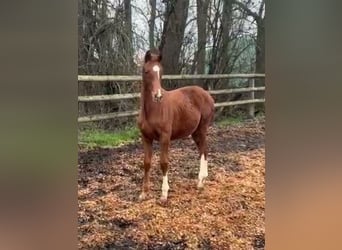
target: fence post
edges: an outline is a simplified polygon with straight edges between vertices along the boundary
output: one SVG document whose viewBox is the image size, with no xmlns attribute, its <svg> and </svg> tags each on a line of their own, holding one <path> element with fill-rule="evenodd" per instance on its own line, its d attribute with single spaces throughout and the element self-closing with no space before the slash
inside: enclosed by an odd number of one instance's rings
<svg viewBox="0 0 342 250">
<path fill-rule="evenodd" d="M 253 103 L 249 104 L 248 114 L 250 118 L 254 118 L 255 110 L 255 105 L 256 104 Z M 252 77 L 249 81 L 249 86 L 250 88 L 254 88 L 255 86 L 255 79 L 253 78 Z M 254 96 L 254 91 L 251 91 L 250 94 L 250 99 L 253 100 L 254 100 L 255 96 L 254 98 L 255 94 Z"/>
</svg>

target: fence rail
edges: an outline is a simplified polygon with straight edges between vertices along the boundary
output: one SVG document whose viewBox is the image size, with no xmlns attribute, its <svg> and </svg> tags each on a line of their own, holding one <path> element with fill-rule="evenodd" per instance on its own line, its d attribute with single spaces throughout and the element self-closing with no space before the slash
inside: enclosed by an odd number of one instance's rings
<svg viewBox="0 0 342 250">
<path fill-rule="evenodd" d="M 110 101 L 127 99 L 140 98 L 140 93 L 128 93 L 126 94 L 122 94 L 104 95 L 84 96 L 79 96 L 78 99 L 79 102 L 89 102 L 106 101 Z M 209 90 L 208 92 L 213 95 L 221 94 L 238 93 L 256 91 L 264 91 L 266 87 L 254 87 L 250 88 L 243 88 L 231 89 L 213 90 Z"/>
<path fill-rule="evenodd" d="M 185 74 L 183 75 L 164 75 L 163 74 L 162 79 L 167 80 L 184 80 L 207 79 L 223 79 L 244 78 L 264 78 L 266 74 L 209 74 L 211 75 L 206 74 L 190 75 Z M 78 81 L 84 82 L 89 81 L 99 82 L 104 81 L 138 81 L 142 80 L 142 76 L 136 76 L 116 75 L 78 75 Z"/>
<path fill-rule="evenodd" d="M 248 112 L 250 116 L 254 116 L 254 104 L 265 102 L 265 99 L 254 99 L 254 92 L 259 91 L 264 91 L 266 87 L 255 87 L 255 78 L 264 78 L 266 74 L 222 74 L 218 75 L 164 75 L 161 79 L 172 80 L 182 80 L 205 79 L 221 79 L 244 78 L 249 78 L 249 87 L 245 88 L 224 89 L 218 90 L 209 90 L 209 93 L 213 95 L 236 93 L 250 92 L 250 98 L 252 99 L 227 102 L 215 103 L 215 108 L 229 106 L 249 104 Z M 127 99 L 140 98 L 140 93 L 128 93 L 124 94 L 103 95 L 85 96 L 78 96 L 78 102 L 86 102 L 109 101 L 122 100 Z M 92 81 L 98 82 L 105 81 L 141 81 L 141 76 L 125 76 L 103 75 L 79 75 L 77 80 L 81 82 Z M 135 116 L 139 114 L 139 110 L 132 110 L 134 111 L 129 111 L 101 114 L 88 115 L 77 118 L 79 123 L 124 117 Z"/>
</svg>

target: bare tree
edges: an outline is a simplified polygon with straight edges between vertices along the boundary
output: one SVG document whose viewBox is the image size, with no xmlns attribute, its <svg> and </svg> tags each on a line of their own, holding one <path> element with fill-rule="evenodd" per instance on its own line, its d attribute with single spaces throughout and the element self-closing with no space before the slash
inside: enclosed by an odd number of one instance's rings
<svg viewBox="0 0 342 250">
<path fill-rule="evenodd" d="M 124 41 L 125 46 L 124 51 L 126 51 L 127 57 L 127 62 L 129 62 L 129 68 L 131 69 L 133 66 L 133 42 L 132 37 L 133 33 L 132 28 L 132 21 L 131 4 L 131 0 L 124 0 L 124 12 L 125 22 L 124 26 L 125 34 L 125 43 Z"/>
<path fill-rule="evenodd" d="M 256 6 L 252 0 L 158 0 L 141 1 L 137 0 L 93 0 L 83 1 L 79 0 L 78 19 L 78 36 L 79 51 L 78 56 L 79 74 L 137 74 L 139 67 L 141 52 L 158 45 L 163 55 L 164 74 L 193 73 L 206 73 L 213 74 L 254 71 L 260 73 L 264 73 L 265 67 L 265 33 L 264 0 L 259 0 L 260 5 Z M 79 95 L 108 94 L 132 91 L 132 85 L 109 82 L 97 83 L 80 84 Z M 134 108 L 134 100 L 119 102 L 80 103 L 80 113 L 84 114 L 121 111 Z M 176 88 L 186 84 L 201 84 L 205 89 L 227 87 L 230 85 L 239 86 L 245 83 L 240 80 L 210 80 L 194 82 L 190 81 L 166 81 L 166 88 Z M 241 96 L 235 95 L 225 96 L 219 95 L 217 100 L 230 100 Z M 257 32 L 247 30 L 255 25 Z M 257 80 L 256 85 L 263 85 L 263 80 Z M 140 16 L 139 22 L 134 14 Z"/>
<path fill-rule="evenodd" d="M 230 61 L 229 52 L 229 47 L 231 38 L 232 20 L 233 19 L 232 12 L 232 0 L 223 0 L 223 5 L 222 16 L 221 20 L 220 45 L 219 52 L 220 54 L 218 62 L 219 72 L 222 73 L 230 73 L 231 69 L 229 67 L 229 59 Z"/>
<path fill-rule="evenodd" d="M 156 19 L 156 0 L 151 0 L 149 1 L 151 8 L 151 13 L 150 18 L 148 22 L 149 22 L 149 44 L 150 48 L 154 48 L 155 44 L 154 39 L 155 21 Z"/>
<path fill-rule="evenodd" d="M 234 2 L 242 11 L 246 12 L 249 16 L 253 17 L 257 25 L 257 35 L 255 47 L 256 54 L 255 67 L 255 72 L 258 73 L 265 73 L 265 17 L 264 12 L 265 4 L 265 0 L 262 0 L 259 7 L 257 12 L 253 11 L 250 7 L 251 1 L 244 2 L 240 1 L 234 0 Z M 264 85 L 264 80 L 259 78 L 256 84 L 259 85 Z"/>
<path fill-rule="evenodd" d="M 133 59 L 134 51 L 133 47 L 132 26 L 132 17 L 130 0 L 126 0 L 120 3 L 114 3 L 107 0 L 91 0 L 87 1 L 79 1 L 78 26 L 79 36 L 78 40 L 79 46 L 78 60 L 79 64 L 79 74 L 126 74 L 134 72 L 135 66 Z M 80 85 L 79 92 L 81 95 L 106 94 L 119 93 L 127 87 L 121 87 L 119 84 L 111 82 L 104 82 L 100 84 L 91 82 Z M 129 103 L 117 103 L 100 102 L 96 103 L 81 103 L 79 111 L 83 114 L 112 112 L 120 110 L 124 106 L 129 106 Z M 114 121 L 105 121 L 100 123 L 106 126 Z"/>
<path fill-rule="evenodd" d="M 179 58 L 181 50 L 184 34 L 188 14 L 189 0 L 172 0 L 166 2 L 166 6 L 164 26 L 160 46 L 160 50 L 162 51 L 164 67 L 164 74 L 176 74 L 180 72 L 179 62 Z"/>
<path fill-rule="evenodd" d="M 205 72 L 205 65 L 206 51 L 207 29 L 207 25 L 208 11 L 209 1 L 203 0 L 197 0 L 197 28 L 198 32 L 197 49 L 196 57 L 197 61 L 197 73 L 200 74 L 204 74 Z M 207 89 L 206 81 L 202 81 L 201 83 L 203 88 Z"/>
</svg>

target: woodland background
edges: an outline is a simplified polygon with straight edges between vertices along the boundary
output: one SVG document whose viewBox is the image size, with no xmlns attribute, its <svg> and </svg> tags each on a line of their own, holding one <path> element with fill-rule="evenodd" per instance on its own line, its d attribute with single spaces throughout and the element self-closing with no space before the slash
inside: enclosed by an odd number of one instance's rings
<svg viewBox="0 0 342 250">
<path fill-rule="evenodd" d="M 199 0 L 145 0 L 79 0 L 78 17 L 78 75 L 140 75 L 141 67 L 144 54 L 149 48 L 156 47 L 160 49 L 163 55 L 164 74 L 219 74 L 242 73 L 265 73 L 265 0 L 211 0 L 207 1 Z M 79 84 L 79 95 L 116 94 L 120 93 L 139 92 L 140 82 L 89 82 Z M 79 115 L 136 110 L 139 104 L 138 100 L 124 100 L 108 102 L 79 103 Z M 247 80 L 226 80 L 178 81 L 164 81 L 163 86 L 168 90 L 186 85 L 197 84 L 206 89 L 217 89 L 247 86 Z M 123 119 L 109 120 L 96 122 L 95 126 L 107 129 L 125 126 L 135 120 L 131 118 L 121 118 Z M 243 94 L 232 94 L 218 97 L 222 101 L 237 100 L 243 98 Z M 233 107 L 219 109 L 217 116 L 224 116 L 234 111 Z M 264 86 L 264 79 L 256 79 L 255 86 Z M 256 98 L 260 98 L 264 93 L 256 93 Z"/>
</svg>

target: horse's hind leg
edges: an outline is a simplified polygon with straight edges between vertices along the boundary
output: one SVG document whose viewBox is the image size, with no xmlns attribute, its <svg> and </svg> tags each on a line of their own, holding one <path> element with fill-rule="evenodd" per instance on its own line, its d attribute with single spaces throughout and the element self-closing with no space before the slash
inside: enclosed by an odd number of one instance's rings
<svg viewBox="0 0 342 250">
<path fill-rule="evenodd" d="M 198 188 L 203 188 L 203 181 L 208 175 L 207 156 L 208 156 L 207 141 L 206 135 L 208 126 L 205 124 L 200 124 L 200 125 L 196 131 L 192 134 L 192 137 L 196 144 L 198 148 L 200 155 L 200 165 L 198 177 Z"/>
<path fill-rule="evenodd" d="M 150 176 L 151 161 L 152 155 L 152 140 L 148 139 L 143 136 L 142 138 L 144 149 L 144 175 L 142 188 L 142 192 L 139 197 L 140 201 L 141 200 L 145 199 L 149 190 L 150 180 L 149 182 Z"/>
</svg>

